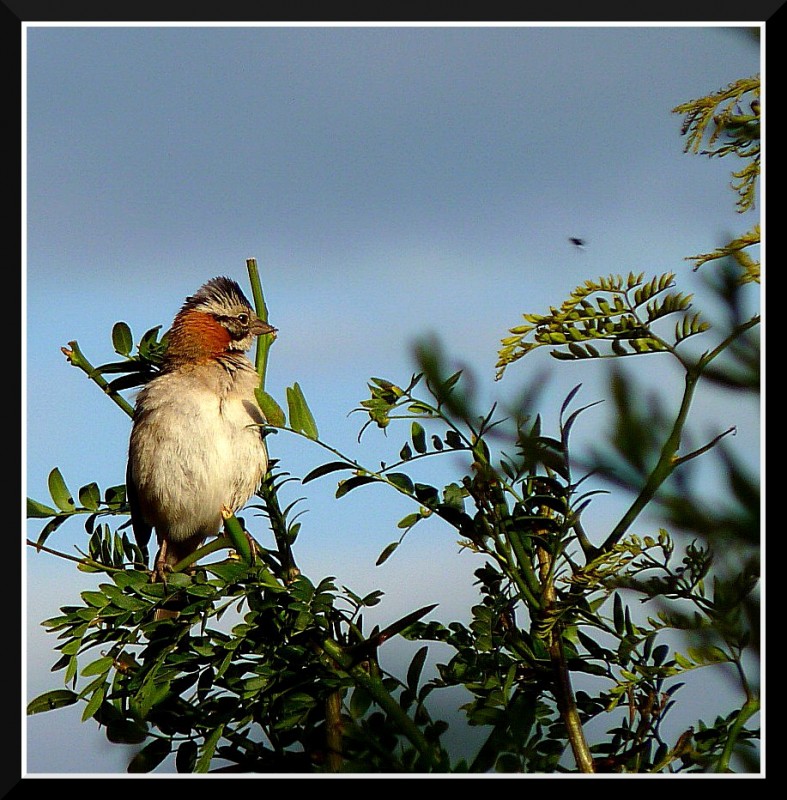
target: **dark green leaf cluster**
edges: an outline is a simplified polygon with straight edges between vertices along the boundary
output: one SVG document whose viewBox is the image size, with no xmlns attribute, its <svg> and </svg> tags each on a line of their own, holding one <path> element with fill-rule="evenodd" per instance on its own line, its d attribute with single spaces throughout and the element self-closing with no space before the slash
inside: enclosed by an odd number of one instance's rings
<svg viewBox="0 0 787 800">
<path fill-rule="evenodd" d="M 28 714 L 81 703 L 83 720 L 94 719 L 105 728 L 110 742 L 144 745 L 128 766 L 131 772 L 150 772 L 171 755 L 179 772 L 235 771 L 264 772 L 372 769 L 403 771 L 416 767 L 432 769 L 446 763 L 437 742 L 446 724 L 432 721 L 420 696 L 416 688 L 422 665 L 414 662 L 405 685 L 377 674 L 376 650 L 433 608 L 422 609 L 365 638 L 362 629 L 362 611 L 380 602 L 380 591 L 362 597 L 346 589 L 341 596 L 329 577 L 315 585 L 295 567 L 291 549 L 300 526 L 290 514 L 297 501 L 281 509 L 278 503 L 279 490 L 291 479 L 275 471 L 275 460 L 259 493 L 280 549 L 271 552 L 255 545 L 256 557 L 249 563 L 233 558 L 169 574 L 166 583 L 151 582 L 149 571 L 139 568 L 140 553 L 125 537 L 88 517 L 89 555 L 79 565 L 109 575 L 109 580 L 81 593 L 81 604 L 62 607 L 60 616 L 42 623 L 61 640 L 55 671 L 62 671 L 67 688 L 44 693 L 29 703 Z M 380 706 L 360 712 L 359 699 L 366 696 L 384 704 L 387 697 L 404 713 L 417 702 L 412 728 L 434 745 L 434 760 L 427 759 Z M 59 472 L 51 480 L 54 502 L 74 513 L 77 509 Z M 89 510 L 97 508 L 99 492 L 92 484 L 79 492 Z M 328 730 L 340 731 L 340 754 L 330 751 Z M 153 612 L 162 607 L 179 610 L 174 618 L 157 619 Z M 35 503 L 35 515 L 44 519 L 46 507 Z M 388 752 L 379 751 L 381 741 L 393 742 Z M 351 703 L 344 707 L 350 688 L 356 689 Z M 116 511 L 122 507 L 124 496 L 118 492 Z"/>
<path fill-rule="evenodd" d="M 107 560 L 96 558 L 102 563 L 111 565 L 116 563 L 110 555 L 110 551 L 125 552 L 127 559 L 139 553 L 123 534 L 122 540 L 116 539 L 114 545 L 105 544 L 101 546 L 94 535 L 97 517 L 108 515 L 128 515 L 125 486 L 114 486 L 106 489 L 102 501 L 100 489 L 94 481 L 78 489 L 77 496 L 79 503 L 75 500 L 59 469 L 55 467 L 48 476 L 48 486 L 55 508 L 32 498 L 27 498 L 27 517 L 31 519 L 48 519 L 37 538 L 36 545 L 40 549 L 52 533 L 68 520 L 77 515 L 87 515 L 85 529 L 91 536 L 90 548 L 92 557 L 98 556 L 103 552 L 107 554 Z M 102 535 L 107 536 L 106 530 Z"/>
<path fill-rule="evenodd" d="M 84 607 L 63 607 L 63 616 L 45 622 L 49 629 L 60 632 L 62 657 L 54 669 L 65 669 L 65 683 L 76 683 L 77 675 L 88 681 L 72 697 L 86 702 L 82 719 L 93 717 L 106 727 L 109 740 L 136 743 L 151 740 L 130 765 L 130 771 L 149 771 L 171 753 L 176 753 L 178 771 L 207 771 L 214 758 L 252 770 L 285 769 L 303 759 L 304 742 L 322 718 L 318 704 L 337 683 L 336 675 L 322 666 L 314 647 L 315 633 L 329 628 L 334 599 L 332 583 L 328 579 L 315 587 L 302 576 L 285 589 L 263 563 L 252 567 L 230 561 L 214 564 L 191 575 L 174 574 L 166 585 L 150 582 L 146 574 L 137 570 L 114 571 L 111 583 L 100 584 L 96 591 L 83 592 Z M 154 621 L 151 612 L 168 595 L 182 598 L 179 618 Z M 243 616 L 228 632 L 213 626 L 232 607 Z M 46 697 L 33 702 L 33 712 L 46 703 Z M 90 661 L 97 650 L 103 655 Z"/>
<path fill-rule="evenodd" d="M 53 670 L 64 670 L 64 682 L 72 688 L 45 693 L 31 702 L 27 713 L 37 713 L 79 702 L 84 703 L 83 720 L 93 718 L 105 727 L 109 741 L 145 745 L 129 766 L 130 772 L 149 771 L 173 754 L 178 772 L 217 770 L 252 772 L 321 771 L 327 764 L 325 726 L 337 723 L 345 732 L 342 757 L 346 770 L 357 762 L 366 766 L 370 741 L 378 748 L 386 735 L 393 745 L 385 760 L 377 753 L 378 768 L 407 769 L 406 761 L 415 751 L 401 746 L 402 734 L 381 712 L 366 713 L 371 700 L 361 707 L 365 689 L 355 689 L 348 711 L 332 722 L 325 713 L 329 697 L 337 692 L 341 698 L 354 683 L 345 669 L 362 657 L 368 670 L 379 644 L 410 623 L 406 619 L 366 641 L 352 619 L 361 609 L 379 602 L 379 592 L 363 598 L 347 592 L 351 613 L 341 612 L 332 578 L 315 585 L 301 574 L 285 584 L 272 573 L 265 555 L 252 566 L 231 560 L 212 563 L 188 573 L 173 573 L 165 584 L 151 583 L 145 571 L 111 570 L 111 581 L 82 593 L 82 605 L 62 607 L 62 615 L 44 622 L 45 627 L 59 635 L 61 656 Z M 404 711 L 414 702 L 423 703 L 417 688 L 422 659 L 410 668 L 399 702 Z M 176 598 L 180 601 L 178 617 L 155 620 L 152 610 Z M 445 728 L 431 721 L 424 707 L 416 715 L 416 722 L 437 737 Z M 340 665 L 327 655 L 325 644 L 330 639 L 347 657 Z M 385 736 L 369 739 L 370 729 L 379 729 Z M 387 677 L 388 690 L 396 688 Z"/>
<path fill-rule="evenodd" d="M 108 383 L 108 391 L 115 392 L 143 385 L 158 373 L 167 345 L 167 335 L 159 336 L 162 326 L 157 326 L 147 331 L 140 339 L 136 354 L 133 353 L 133 333 L 126 322 L 118 322 L 112 328 L 112 342 L 116 353 L 125 359 L 119 362 L 110 362 L 95 368 L 98 375 L 120 374 Z"/>
<path fill-rule="evenodd" d="M 414 639 L 447 643 L 457 652 L 447 664 L 438 664 L 439 676 L 427 684 L 436 689 L 462 685 L 473 698 L 463 706 L 469 725 L 487 729 L 484 739 L 476 755 L 466 768 L 471 772 L 555 772 L 564 748 L 565 732 L 549 696 L 550 678 L 549 654 L 542 640 L 516 624 L 516 600 L 512 598 L 511 584 L 499 570 L 488 564 L 475 572 L 483 600 L 471 609 L 472 617 L 469 627 L 456 621 L 447 626 L 436 622 L 413 625 L 407 635 Z"/>
</svg>

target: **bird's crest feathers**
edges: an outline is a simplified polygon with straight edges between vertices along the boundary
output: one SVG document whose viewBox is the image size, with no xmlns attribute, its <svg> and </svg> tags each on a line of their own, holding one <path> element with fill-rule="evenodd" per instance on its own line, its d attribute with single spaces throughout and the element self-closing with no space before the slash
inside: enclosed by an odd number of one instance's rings
<svg viewBox="0 0 787 800">
<path fill-rule="evenodd" d="M 221 314 L 226 312 L 228 307 L 241 306 L 251 309 L 251 305 L 236 281 L 223 276 L 212 279 L 199 288 L 195 294 L 188 297 L 180 311 L 195 310 L 207 313 Z"/>
</svg>

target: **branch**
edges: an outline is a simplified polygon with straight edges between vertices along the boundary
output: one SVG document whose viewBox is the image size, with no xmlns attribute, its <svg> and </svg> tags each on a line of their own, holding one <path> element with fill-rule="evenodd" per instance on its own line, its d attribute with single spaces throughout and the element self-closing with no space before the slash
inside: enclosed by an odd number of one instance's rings
<svg viewBox="0 0 787 800">
<path fill-rule="evenodd" d="M 109 387 L 109 384 L 98 371 L 87 359 L 81 351 L 76 341 L 68 342 L 70 349 L 62 346 L 61 350 L 71 364 L 83 370 L 91 380 L 95 382 L 103 392 L 109 396 L 129 417 L 133 417 L 134 411 L 133 406 L 126 401 L 123 397 Z"/>
<path fill-rule="evenodd" d="M 737 428 L 733 426 L 719 434 L 704 446 L 692 452 L 681 457 L 675 457 L 673 460 L 673 466 L 678 466 L 712 449 L 721 439 L 730 434 L 735 435 Z"/>
<path fill-rule="evenodd" d="M 593 552 L 593 556 L 610 551 L 621 539 L 634 521 L 654 497 L 657 491 L 669 476 L 675 467 L 675 454 L 679 447 L 682 433 L 693 398 L 699 376 L 690 370 L 686 374 L 684 391 L 679 411 L 671 432 L 662 448 L 658 461 L 635 500 L 600 547 Z"/>
<path fill-rule="evenodd" d="M 120 568 L 112 567 L 84 556 L 73 556 L 37 543 L 27 538 L 25 543 L 30 546 L 35 547 L 37 551 L 43 551 L 58 557 L 75 562 L 75 563 L 107 572 L 122 572 L 124 568 Z"/>
<path fill-rule="evenodd" d="M 716 772 L 729 772 L 729 763 L 733 754 L 734 747 L 745 724 L 760 708 L 760 703 L 758 697 L 750 697 L 744 704 L 730 728 L 724 748 L 715 769 Z"/>
<path fill-rule="evenodd" d="M 397 725 L 403 734 L 414 746 L 431 770 L 442 769 L 433 747 L 416 724 L 406 713 L 395 698 L 388 692 L 379 676 L 369 669 L 369 662 L 353 663 L 353 658 L 345 652 L 338 643 L 327 637 L 322 643 L 323 651 L 334 660 L 342 670 L 347 672 L 355 683 L 363 687 L 373 699 Z"/>
</svg>

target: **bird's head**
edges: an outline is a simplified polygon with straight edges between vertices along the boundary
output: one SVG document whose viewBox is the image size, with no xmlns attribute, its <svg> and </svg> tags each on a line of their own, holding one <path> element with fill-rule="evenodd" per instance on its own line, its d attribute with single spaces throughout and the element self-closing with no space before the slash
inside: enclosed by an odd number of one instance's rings
<svg viewBox="0 0 787 800">
<path fill-rule="evenodd" d="M 196 361 L 232 353 L 243 353 L 249 350 L 257 336 L 276 333 L 276 329 L 259 318 L 237 283 L 226 277 L 216 277 L 199 288 L 196 293 L 188 297 L 176 316 L 170 331 L 166 358 L 170 362 Z"/>
</svg>

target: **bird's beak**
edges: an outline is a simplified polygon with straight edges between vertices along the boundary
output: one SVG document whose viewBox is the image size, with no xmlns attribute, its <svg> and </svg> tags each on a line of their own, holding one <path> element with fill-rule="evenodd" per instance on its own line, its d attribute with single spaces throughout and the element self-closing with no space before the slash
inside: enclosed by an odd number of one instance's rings
<svg viewBox="0 0 787 800">
<path fill-rule="evenodd" d="M 267 334 L 276 334 L 277 330 L 276 328 L 263 321 L 258 318 L 256 318 L 253 322 L 250 329 L 251 333 L 256 336 Z"/>
</svg>

